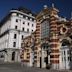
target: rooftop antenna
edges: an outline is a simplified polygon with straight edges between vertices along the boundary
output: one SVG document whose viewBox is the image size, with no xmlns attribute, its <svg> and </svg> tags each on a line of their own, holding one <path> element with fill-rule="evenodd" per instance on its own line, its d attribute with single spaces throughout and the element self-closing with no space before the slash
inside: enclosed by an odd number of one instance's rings
<svg viewBox="0 0 72 72">
<path fill-rule="evenodd" d="M 47 9 L 47 5 L 44 5 L 44 9 Z"/>
<path fill-rule="evenodd" d="M 52 3 L 52 7 L 54 8 L 54 3 Z"/>
</svg>

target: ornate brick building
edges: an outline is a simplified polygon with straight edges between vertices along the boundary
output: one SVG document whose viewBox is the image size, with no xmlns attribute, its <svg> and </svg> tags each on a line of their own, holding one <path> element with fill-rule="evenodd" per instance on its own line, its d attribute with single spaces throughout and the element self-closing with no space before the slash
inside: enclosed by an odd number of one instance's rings
<svg viewBox="0 0 72 72">
<path fill-rule="evenodd" d="M 49 66 L 53 69 L 70 69 L 71 67 L 71 49 L 72 45 L 71 47 L 72 41 L 72 32 L 71 34 L 72 28 L 72 22 L 71 18 L 70 20 L 68 20 L 65 18 L 60 17 L 58 14 L 59 10 L 54 7 L 54 6 L 53 4 L 51 8 L 49 8 L 45 5 L 43 10 L 41 10 L 41 11 L 36 17 L 36 30 L 32 36 L 30 36 L 24 39 L 24 40 L 25 41 L 21 44 L 25 46 L 21 46 L 23 47 L 21 48 L 25 51 L 23 51 L 23 56 L 22 56 L 24 63 L 28 65 L 33 66 L 44 68 L 49 67 Z M 29 57 L 27 57 L 25 56 L 28 56 L 28 55 L 25 50 L 28 49 L 27 53 L 28 52 L 29 52 Z M 29 43 L 29 46 L 26 46 L 25 45 Z M 27 43 L 25 44 L 26 41 L 25 40 L 27 40 Z M 27 60 L 23 59 L 26 57 L 26 59 Z"/>
</svg>

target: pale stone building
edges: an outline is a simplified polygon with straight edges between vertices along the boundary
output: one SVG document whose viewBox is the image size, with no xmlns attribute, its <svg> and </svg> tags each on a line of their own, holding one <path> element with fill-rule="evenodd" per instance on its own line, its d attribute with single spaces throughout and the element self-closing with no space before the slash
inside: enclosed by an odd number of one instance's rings
<svg viewBox="0 0 72 72">
<path fill-rule="evenodd" d="M 24 38 L 28 36 L 33 32 L 35 31 L 36 27 L 36 25 L 35 14 L 34 14 L 29 10 L 25 8 L 19 7 L 21 8 L 15 9 L 10 10 L 10 11 L 5 17 L 5 19 L 4 17 L 2 21 L 1 19 L 0 26 L 0 59 L 3 59 L 3 61 L 8 62 L 20 62 L 20 55 L 21 47 L 21 43 L 23 39 Z"/>
</svg>

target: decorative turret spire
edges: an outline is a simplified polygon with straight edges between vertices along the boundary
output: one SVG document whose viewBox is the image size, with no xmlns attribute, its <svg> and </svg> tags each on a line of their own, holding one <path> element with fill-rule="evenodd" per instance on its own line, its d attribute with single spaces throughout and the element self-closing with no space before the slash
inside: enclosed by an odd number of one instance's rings
<svg viewBox="0 0 72 72">
<path fill-rule="evenodd" d="M 44 5 L 44 9 L 47 9 L 47 5 Z"/>
<path fill-rule="evenodd" d="M 52 7 L 54 8 L 54 3 L 52 3 Z"/>
</svg>

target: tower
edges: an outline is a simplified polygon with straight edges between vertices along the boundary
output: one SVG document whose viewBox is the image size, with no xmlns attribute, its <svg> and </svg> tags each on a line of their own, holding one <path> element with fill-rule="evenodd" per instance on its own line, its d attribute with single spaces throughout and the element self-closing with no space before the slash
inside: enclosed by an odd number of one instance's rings
<svg viewBox="0 0 72 72">
<path fill-rule="evenodd" d="M 52 4 L 52 8 L 50 10 L 50 43 L 51 53 L 50 57 L 51 63 L 53 69 L 58 69 L 59 67 L 59 49 L 58 45 L 59 45 L 58 32 L 57 24 L 58 16 L 58 11 L 59 13 L 58 8 L 57 10 L 54 6 L 54 4 Z"/>
</svg>

